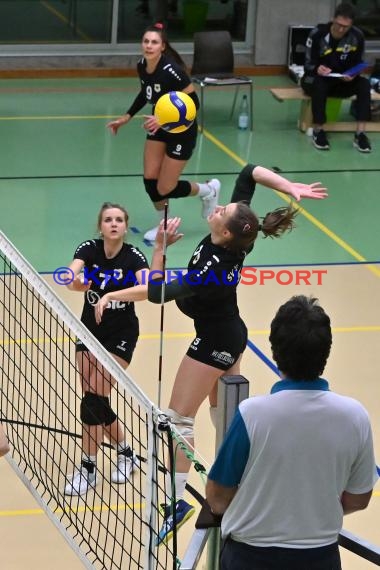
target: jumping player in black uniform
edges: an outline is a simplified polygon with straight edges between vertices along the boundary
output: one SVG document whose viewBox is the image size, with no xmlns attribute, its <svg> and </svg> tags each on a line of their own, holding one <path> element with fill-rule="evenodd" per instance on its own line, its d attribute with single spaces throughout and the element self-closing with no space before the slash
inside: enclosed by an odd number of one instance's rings
<svg viewBox="0 0 380 570">
<path fill-rule="evenodd" d="M 165 202 L 169 198 L 179 198 L 198 195 L 202 201 L 202 214 L 205 219 L 213 210 L 218 202 L 220 183 L 216 178 L 206 183 L 198 183 L 181 180 L 179 178 L 196 145 L 197 133 L 197 122 L 195 121 L 189 129 L 181 133 L 173 134 L 160 129 L 154 114 L 146 117 L 144 128 L 148 131 L 144 152 L 144 186 L 157 211 L 159 220 L 163 219 Z M 156 24 L 147 28 L 142 39 L 143 58 L 138 62 L 137 69 L 141 85 L 141 90 L 124 116 L 107 124 L 113 134 L 117 134 L 119 128 L 125 124 L 148 103 L 154 106 L 162 95 L 171 91 L 181 91 L 188 94 L 194 100 L 197 110 L 199 106 L 199 101 L 193 85 L 185 69 L 185 64 L 179 55 L 170 45 L 162 24 Z M 145 233 L 144 238 L 153 242 L 157 233 L 158 226 Z"/>
<path fill-rule="evenodd" d="M 215 424 L 217 397 L 217 381 L 222 371 L 228 374 L 239 374 L 241 357 L 247 343 L 247 329 L 239 314 L 236 293 L 240 272 L 246 256 L 252 249 L 259 231 L 265 236 L 279 237 L 287 230 L 292 229 L 296 211 L 291 207 L 283 207 L 267 214 L 261 223 L 249 206 L 257 183 L 289 195 L 298 201 L 302 198 L 324 199 L 328 192 L 318 183 L 311 184 L 293 183 L 260 166 L 246 165 L 238 176 L 232 196 L 232 202 L 226 206 L 217 206 L 212 214 L 207 217 L 211 233 L 198 244 L 190 260 L 187 275 L 165 285 L 165 301 L 175 300 L 180 310 L 194 320 L 196 335 L 181 363 L 177 373 L 169 404 L 168 414 L 180 433 L 188 440 L 190 445 L 194 446 L 194 419 L 201 404 L 208 396 L 210 403 L 210 415 Z M 176 524 L 178 529 L 194 512 L 194 508 L 183 499 L 190 463 L 182 451 L 178 450 L 176 461 L 175 487 L 176 491 Z M 171 489 L 169 483 L 163 524 L 157 543 L 166 542 L 172 536 L 173 528 Z M 151 271 L 163 271 L 163 233 L 161 224 L 156 240 L 151 267 Z M 161 303 L 161 287 L 151 281 L 148 285 L 148 297 L 151 302 Z M 168 221 L 167 232 L 171 240 L 181 238 L 177 231 L 181 219 L 175 218 Z"/>
<path fill-rule="evenodd" d="M 74 277 L 68 289 L 84 292 L 84 303 L 81 320 L 99 341 L 113 356 L 125 370 L 131 361 L 139 333 L 139 325 L 133 302 L 147 298 L 144 289 L 133 288 L 134 282 L 143 282 L 145 272 L 149 266 L 143 253 L 130 244 L 124 242 L 128 224 L 128 212 L 118 204 L 104 203 L 98 215 L 98 229 L 102 238 L 87 240 L 77 247 L 70 268 Z M 66 495 L 81 495 L 86 493 L 88 489 L 96 485 L 96 455 L 104 433 L 117 449 L 117 466 L 110 477 L 114 483 L 126 482 L 138 464 L 138 460 L 126 441 L 122 426 L 110 405 L 109 396 L 115 381 L 79 339 L 76 346 L 78 365 L 82 383 L 83 395 L 81 406 L 81 419 L 83 423 L 83 455 L 81 465 L 68 480 L 65 489 Z M 106 310 L 100 323 L 96 321 L 95 308 L 100 301 Z M 124 302 L 113 300 L 113 296 L 120 289 L 127 291 Z"/>
</svg>

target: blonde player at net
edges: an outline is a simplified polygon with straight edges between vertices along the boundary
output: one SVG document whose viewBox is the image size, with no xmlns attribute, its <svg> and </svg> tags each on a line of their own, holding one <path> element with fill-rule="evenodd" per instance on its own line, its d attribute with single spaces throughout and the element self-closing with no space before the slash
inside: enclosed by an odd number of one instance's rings
<svg viewBox="0 0 380 570">
<path fill-rule="evenodd" d="M 108 202 L 103 204 L 98 215 L 99 238 L 86 240 L 78 246 L 69 269 L 72 273 L 72 282 L 67 286 L 70 290 L 85 293 L 81 321 L 125 370 L 130 364 L 139 334 L 139 324 L 134 308 L 134 301 L 146 299 L 146 287 L 139 288 L 132 285 L 143 282 L 143 275 L 149 266 L 144 254 L 134 246 L 125 242 L 128 226 L 128 214 L 124 207 Z M 98 449 L 105 437 L 114 444 L 117 452 L 117 465 L 111 476 L 112 483 L 125 483 L 139 464 L 137 457 L 126 440 L 123 426 L 111 406 L 110 394 L 115 381 L 82 342 L 78 339 L 76 344 L 77 362 L 80 374 L 83 392 L 80 411 L 83 428 L 83 448 L 81 464 L 69 478 L 64 490 L 66 495 L 83 495 L 98 483 L 96 463 Z M 96 320 L 95 307 L 99 303 L 107 309 L 101 322 Z M 112 302 L 114 296 L 121 288 L 124 292 L 124 302 Z"/>
<path fill-rule="evenodd" d="M 2 424 L 0 424 L 0 457 L 4 456 L 6 454 L 10 451 L 10 447 Z"/>
</svg>

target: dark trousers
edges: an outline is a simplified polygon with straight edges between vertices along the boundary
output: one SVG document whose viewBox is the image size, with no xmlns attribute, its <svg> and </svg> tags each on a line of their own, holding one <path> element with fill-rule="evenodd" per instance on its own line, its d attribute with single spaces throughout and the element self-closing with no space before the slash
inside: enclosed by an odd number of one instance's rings
<svg viewBox="0 0 380 570">
<path fill-rule="evenodd" d="M 220 570 L 342 570 L 341 565 L 338 543 L 324 547 L 305 549 L 297 549 L 273 547 L 258 547 L 250 546 L 246 544 L 227 539 L 222 548 Z"/>
<path fill-rule="evenodd" d="M 311 97 L 313 120 L 315 124 L 323 125 L 326 121 L 326 103 L 329 96 L 331 97 L 346 98 L 356 94 L 357 100 L 357 120 L 361 122 L 365 122 L 370 120 L 371 116 L 370 105 L 371 107 L 370 84 L 367 78 L 360 76 L 355 77 L 352 81 L 346 82 L 339 78 L 327 78 L 320 76 L 311 77 L 305 76 L 301 80 L 301 85 L 305 93 Z"/>
</svg>

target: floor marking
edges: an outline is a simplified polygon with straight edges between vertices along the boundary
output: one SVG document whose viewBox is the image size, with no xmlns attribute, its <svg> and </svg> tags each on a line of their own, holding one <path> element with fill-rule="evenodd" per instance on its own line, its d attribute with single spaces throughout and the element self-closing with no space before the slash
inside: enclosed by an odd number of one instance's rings
<svg viewBox="0 0 380 570">
<path fill-rule="evenodd" d="M 353 248 L 324 224 L 297 203 L 297 207 L 300 213 L 321 231 L 334 241 L 348 253 L 353 257 L 359 261 L 364 262 L 366 261 L 365 257 L 363 256 Z M 215 137 L 205 129 L 203 131 L 205 137 L 215 144 L 219 148 L 234 160 L 241 166 L 244 167 L 247 163 Z M 279 197 L 288 203 L 295 202 L 288 195 L 275 191 Z M 374 267 L 370 266 L 366 268 L 380 278 L 380 270 Z"/>
<path fill-rule="evenodd" d="M 76 337 L 63 336 L 54 338 L 45 336 L 47 337 L 20 338 L 14 339 L 6 339 L 0 341 L 0 346 L 4 346 L 26 344 L 40 344 L 49 343 L 53 340 L 54 343 L 59 344 L 70 342 L 75 342 Z M 368 332 L 380 332 L 380 325 L 370 325 L 366 326 L 341 327 L 332 327 L 332 333 L 345 333 Z M 167 332 L 163 334 L 165 339 L 171 339 L 192 338 L 195 336 L 195 332 Z M 251 336 L 269 336 L 270 330 L 268 329 L 249 329 L 247 333 Z M 160 333 L 144 333 L 139 335 L 139 340 L 156 340 L 160 338 Z"/>
</svg>

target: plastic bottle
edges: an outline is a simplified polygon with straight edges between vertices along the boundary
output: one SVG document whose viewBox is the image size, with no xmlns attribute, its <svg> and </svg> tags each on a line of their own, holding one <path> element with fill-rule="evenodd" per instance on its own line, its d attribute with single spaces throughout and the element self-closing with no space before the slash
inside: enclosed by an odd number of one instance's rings
<svg viewBox="0 0 380 570">
<path fill-rule="evenodd" d="M 371 77 L 370 80 L 371 89 L 378 93 L 380 93 L 380 77 Z"/>
<path fill-rule="evenodd" d="M 238 128 L 242 130 L 246 130 L 248 128 L 249 120 L 248 104 L 247 95 L 243 95 L 241 102 L 238 119 Z"/>
</svg>

